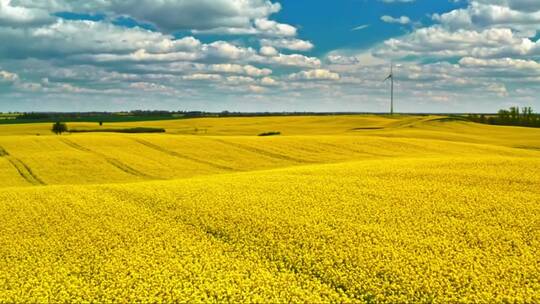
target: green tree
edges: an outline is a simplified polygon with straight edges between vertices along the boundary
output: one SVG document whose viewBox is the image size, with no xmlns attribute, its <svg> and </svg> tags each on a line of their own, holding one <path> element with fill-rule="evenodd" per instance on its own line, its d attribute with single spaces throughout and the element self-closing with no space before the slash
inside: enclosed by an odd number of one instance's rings
<svg viewBox="0 0 540 304">
<path fill-rule="evenodd" d="M 52 131 L 53 132 L 58 135 L 60 135 L 63 133 L 68 131 L 67 125 L 65 123 L 59 122 L 57 122 L 53 124 Z"/>
<path fill-rule="evenodd" d="M 510 111 L 502 109 L 498 111 L 498 120 L 502 123 L 500 124 L 505 124 L 509 123 L 511 114 Z"/>
<path fill-rule="evenodd" d="M 526 123 L 530 123 L 531 120 L 533 115 L 533 111 L 531 107 L 523 107 L 522 109 L 522 113 L 523 119 Z"/>
<path fill-rule="evenodd" d="M 486 123 L 486 118 L 484 114 L 481 114 L 479 119 L 480 123 Z"/>
<path fill-rule="evenodd" d="M 512 121 L 514 122 L 518 122 L 520 117 L 520 111 L 519 107 L 510 107 L 510 116 Z"/>
</svg>

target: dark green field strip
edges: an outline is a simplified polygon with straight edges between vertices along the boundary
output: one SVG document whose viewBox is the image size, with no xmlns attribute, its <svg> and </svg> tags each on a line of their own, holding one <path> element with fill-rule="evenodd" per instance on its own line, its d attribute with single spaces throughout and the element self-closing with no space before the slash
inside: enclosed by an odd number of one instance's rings
<svg viewBox="0 0 540 304">
<path fill-rule="evenodd" d="M 70 129 L 69 132 L 72 133 L 126 133 L 130 134 L 145 133 L 166 133 L 166 130 L 162 128 L 154 128 L 138 127 L 136 128 L 131 128 L 117 129 L 119 128 L 113 129 L 109 128 L 95 129 Z"/>
</svg>

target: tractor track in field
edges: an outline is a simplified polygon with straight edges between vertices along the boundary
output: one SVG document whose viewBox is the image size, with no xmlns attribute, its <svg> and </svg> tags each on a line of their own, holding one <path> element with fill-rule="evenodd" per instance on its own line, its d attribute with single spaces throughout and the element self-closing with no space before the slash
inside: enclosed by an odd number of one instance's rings
<svg viewBox="0 0 540 304">
<path fill-rule="evenodd" d="M 60 141 L 61 141 L 65 144 L 77 150 L 79 150 L 85 152 L 93 153 L 98 154 L 98 153 L 93 151 L 78 144 L 72 141 L 67 139 L 61 138 Z"/>
<path fill-rule="evenodd" d="M 18 172 L 20 176 L 26 180 L 28 182 L 33 185 L 46 185 L 46 183 L 41 180 L 31 169 L 31 168 L 19 159 L 14 157 L 7 157 L 8 161 L 13 165 Z"/>
<path fill-rule="evenodd" d="M 4 157 L 9 156 L 9 154 L 4 148 L 0 146 L 0 157 Z"/>
<path fill-rule="evenodd" d="M 210 166 L 219 169 L 229 171 L 234 171 L 234 169 L 230 167 L 225 166 L 211 162 L 203 160 L 176 152 L 169 150 L 157 145 L 145 140 L 139 139 L 132 139 L 136 142 L 145 146 L 149 148 L 169 155 L 175 157 Z"/>
<path fill-rule="evenodd" d="M 359 150 L 353 148 L 342 146 L 336 144 L 330 143 L 319 143 L 322 145 L 331 148 L 339 150 L 346 153 L 353 153 L 357 156 L 364 156 L 383 157 L 387 157 L 391 155 L 389 155 L 376 153 Z"/>
<path fill-rule="evenodd" d="M 210 139 L 210 140 L 224 144 L 230 146 L 249 152 L 257 154 L 271 158 L 277 159 L 294 162 L 297 163 L 308 163 L 308 161 L 296 158 L 281 154 L 268 151 L 253 147 L 237 143 L 235 143 L 224 140 L 213 138 Z"/>
<path fill-rule="evenodd" d="M 107 163 L 128 174 L 140 177 L 152 179 L 157 179 L 157 178 L 144 173 L 114 158 L 109 157 L 101 153 L 92 150 L 78 144 L 68 139 L 62 138 L 61 137 L 60 141 L 74 149 L 84 152 L 94 154 L 104 159 Z"/>
<path fill-rule="evenodd" d="M 0 146 L 0 157 L 6 158 L 9 162 L 17 171 L 20 176 L 30 184 L 35 185 L 42 186 L 47 184 L 37 176 L 32 170 L 29 166 L 19 159 L 13 156 L 6 150 Z"/>
<path fill-rule="evenodd" d="M 103 156 L 106 161 L 113 166 L 122 171 L 129 174 L 145 178 L 156 179 L 155 177 L 148 175 L 129 166 L 116 159 L 107 157 L 101 155 L 99 156 Z"/>
</svg>

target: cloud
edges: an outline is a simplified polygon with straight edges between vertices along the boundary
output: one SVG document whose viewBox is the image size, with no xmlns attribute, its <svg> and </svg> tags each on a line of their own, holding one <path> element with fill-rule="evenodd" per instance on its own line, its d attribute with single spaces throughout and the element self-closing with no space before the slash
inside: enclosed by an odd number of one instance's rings
<svg viewBox="0 0 540 304">
<path fill-rule="evenodd" d="M 534 42 L 529 39 L 516 36 L 512 30 L 503 28 L 491 28 L 479 31 L 462 29 L 454 31 L 438 26 L 433 26 L 426 28 L 422 28 L 402 37 L 390 39 L 384 42 L 384 45 L 375 51 L 376 55 L 382 58 L 401 58 L 413 56 L 417 57 L 424 56 L 439 58 L 471 57 L 490 58 L 497 57 L 528 56 L 538 54 L 540 49 L 538 42 Z"/>
<path fill-rule="evenodd" d="M 268 0 L 175 0 L 165 1 L 143 0 L 115 0 L 111 1 L 93 0 L 64 0 L 44 1 L 22 0 L 0 0 L 0 25 L 5 24 L 19 26 L 23 24 L 47 24 L 55 21 L 54 14 L 58 12 L 93 13 L 99 12 L 111 19 L 118 17 L 129 17 L 143 24 L 149 24 L 160 31 L 166 33 L 171 33 L 181 31 L 191 31 L 196 34 L 258 35 L 273 37 L 294 37 L 297 33 L 296 27 L 270 20 L 270 16 L 281 10 L 281 5 Z M 13 3 L 17 3 L 16 7 Z"/>
<path fill-rule="evenodd" d="M 259 56 L 257 51 L 251 48 L 237 45 L 224 41 L 217 41 L 205 44 L 192 37 L 186 37 L 179 39 L 175 39 L 171 36 L 135 28 L 124 28 L 101 22 L 83 21 L 66 21 L 60 20 L 53 24 L 29 30 L 6 28 L 0 28 L 0 37 L 12 43 L 0 45 L 0 52 L 4 57 L 17 59 L 34 57 L 44 59 L 62 56 L 71 61 L 91 63 L 117 62 L 149 62 L 202 61 L 229 61 L 250 62 L 277 65 L 307 67 L 320 66 L 320 60 L 297 54 L 284 55 L 279 53 L 275 48 L 265 46 L 262 50 L 263 56 Z M 290 45 L 285 45 L 288 41 L 271 41 L 290 48 L 308 48 L 307 43 L 300 40 L 292 40 Z"/>
<path fill-rule="evenodd" d="M 277 56 L 261 59 L 260 62 L 276 65 L 294 67 L 315 68 L 321 66 L 321 61 L 317 58 L 313 57 L 309 57 L 297 54 L 286 55 L 284 54 L 280 54 Z"/>
<path fill-rule="evenodd" d="M 540 20 L 540 11 L 529 1 L 495 0 L 473 0 L 464 8 L 456 9 L 446 13 L 433 15 L 433 19 L 437 24 L 427 27 L 416 29 L 412 32 L 401 37 L 393 38 L 385 41 L 383 45 L 374 51 L 377 56 L 388 58 L 417 58 L 444 59 L 469 57 L 478 58 L 523 58 L 540 55 L 540 40 L 535 40 L 529 37 L 534 36 L 539 28 Z M 531 11 L 518 10 L 518 8 L 529 7 Z"/>
<path fill-rule="evenodd" d="M 405 16 L 403 16 L 396 18 L 386 15 L 385 15 L 381 17 L 381 19 L 382 21 L 388 23 L 395 23 L 405 25 L 411 23 L 411 21 L 409 17 Z"/>
<path fill-rule="evenodd" d="M 496 83 L 488 85 L 486 89 L 490 92 L 494 93 L 499 96 L 501 97 L 505 97 L 509 96 L 508 91 L 505 85 L 500 83 Z"/>
<path fill-rule="evenodd" d="M 217 41 L 203 46 L 201 50 L 209 56 L 212 57 L 226 59 L 231 59 L 235 60 L 248 57 L 253 55 L 257 52 L 250 48 L 244 48 L 225 41 Z"/>
<path fill-rule="evenodd" d="M 19 6 L 13 5 L 12 0 L 0 0 L 0 25 L 13 26 L 20 26 L 37 25 L 49 23 L 54 21 L 54 18 L 50 16 L 49 12 L 45 10 L 36 8 L 28 8 L 23 6 Z"/>
<path fill-rule="evenodd" d="M 255 83 L 255 79 L 251 78 L 252 77 L 240 76 L 230 76 L 226 78 L 227 83 L 232 85 L 236 85 L 249 84 Z"/>
<path fill-rule="evenodd" d="M 292 26 L 285 24 L 279 23 L 275 21 L 266 19 L 255 19 L 254 24 L 256 29 L 263 33 L 274 36 L 282 36 L 289 37 L 296 36 L 297 32 L 296 28 Z"/>
<path fill-rule="evenodd" d="M 211 66 L 211 70 L 215 72 L 229 73 L 236 74 L 240 74 L 247 75 L 253 77 L 258 77 L 267 76 L 272 74 L 272 70 L 268 69 L 262 69 L 255 67 L 251 65 L 246 65 L 244 66 L 236 64 L 216 64 Z"/>
<path fill-rule="evenodd" d="M 274 79 L 270 77 L 263 77 L 260 82 L 262 86 L 276 86 L 280 83 Z"/>
<path fill-rule="evenodd" d="M 308 51 L 312 50 L 315 46 L 311 42 L 299 39 L 262 39 L 260 43 L 263 46 L 269 46 L 280 49 L 284 49 L 296 51 Z"/>
<path fill-rule="evenodd" d="M 498 5 L 510 7 L 512 9 L 527 12 L 533 12 L 540 11 L 540 2 L 539 2 L 535 0 L 495 0 L 497 1 L 489 0 L 479 0 L 475 2 L 490 4 L 496 4 Z"/>
<path fill-rule="evenodd" d="M 271 20 L 265 19 L 255 19 L 249 26 L 245 27 L 218 27 L 206 30 L 199 30 L 195 29 L 190 31 L 194 34 L 207 34 L 230 35 L 256 35 L 266 37 L 292 37 L 296 36 L 297 32 L 296 28 L 290 25 L 276 22 Z"/>
<path fill-rule="evenodd" d="M 303 71 L 296 73 L 291 74 L 288 79 L 295 80 L 338 80 L 340 79 L 340 75 L 338 74 L 325 69 L 314 69 L 316 70 Z"/>
<path fill-rule="evenodd" d="M 158 83 L 144 82 L 136 82 L 131 84 L 130 83 L 129 88 L 146 92 L 154 92 L 166 94 L 175 94 L 177 91 L 173 88 Z"/>
<path fill-rule="evenodd" d="M 533 9 L 534 5 L 525 6 L 525 1 L 509 1 L 512 3 L 503 4 L 499 4 L 491 2 L 472 1 L 466 8 L 454 10 L 450 12 L 442 14 L 434 14 L 433 19 L 445 27 L 453 30 L 462 29 L 484 29 L 494 27 L 504 27 L 512 29 L 518 32 L 523 32 L 523 36 L 533 36 L 539 28 L 540 18 L 540 5 Z M 517 6 L 519 8 L 530 7 L 532 10 L 525 10 L 513 9 Z"/>
<path fill-rule="evenodd" d="M 481 59 L 469 57 L 465 57 L 459 60 L 459 64 L 466 67 L 481 68 L 494 68 L 501 69 L 524 70 L 529 70 L 534 72 L 540 75 L 540 63 L 536 61 L 532 60 L 527 60 L 510 58 L 490 59 Z"/>
<path fill-rule="evenodd" d="M 12 83 L 17 81 L 19 80 L 19 76 L 17 74 L 2 70 L 0 70 L 0 82 L 8 82 Z"/>
<path fill-rule="evenodd" d="M 264 87 L 263 87 L 256 85 L 250 85 L 249 87 L 248 85 L 248 90 L 253 93 L 257 94 L 261 94 L 266 92 L 268 90 Z"/>
<path fill-rule="evenodd" d="M 271 46 L 262 46 L 259 52 L 260 52 L 261 55 L 269 57 L 277 56 L 279 53 L 277 49 Z"/>
<path fill-rule="evenodd" d="M 182 77 L 183 80 L 204 81 L 218 81 L 222 79 L 222 77 L 221 75 L 213 74 L 193 74 L 191 75 L 187 75 Z"/>
<path fill-rule="evenodd" d="M 0 53 L 6 58 L 36 57 L 40 58 L 72 55 L 77 54 L 114 54 L 132 52 L 143 50 L 150 53 L 161 53 L 181 51 L 191 51 L 201 47 L 200 41 L 192 37 L 188 37 L 176 40 L 171 36 L 139 29 L 140 28 L 125 28 L 102 22 L 84 21 L 70 21 L 58 20 L 54 23 L 32 28 L 10 27 L 0 27 L 0 40 L 11 42 L 0 44 Z"/>
<path fill-rule="evenodd" d="M 280 11 L 282 5 L 266 0 L 176 0 L 165 1 L 143 0 L 115 0 L 111 1 L 91 0 L 63 0 L 45 1 L 19 0 L 20 5 L 30 10 L 43 10 L 51 13 L 61 11 L 84 13 L 102 12 L 112 16 L 130 16 L 140 22 L 152 24 L 162 31 L 169 32 L 184 30 L 209 30 L 219 28 L 251 28 L 257 20 L 264 20 L 271 15 Z"/>
<path fill-rule="evenodd" d="M 339 51 L 335 51 L 331 52 L 326 56 L 325 60 L 328 65 L 334 70 L 338 70 L 342 68 L 358 67 L 379 66 L 384 65 L 388 63 L 388 61 L 382 58 L 376 57 L 368 50 L 358 54 L 352 55 Z"/>
</svg>

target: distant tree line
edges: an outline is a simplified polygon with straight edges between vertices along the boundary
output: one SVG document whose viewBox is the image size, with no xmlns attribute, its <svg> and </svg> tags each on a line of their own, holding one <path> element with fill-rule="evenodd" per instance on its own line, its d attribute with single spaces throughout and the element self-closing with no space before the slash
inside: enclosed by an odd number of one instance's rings
<svg viewBox="0 0 540 304">
<path fill-rule="evenodd" d="M 86 119 L 92 119 L 99 118 L 104 119 L 108 118 L 114 120 L 132 117 L 137 117 L 176 118 L 188 118 L 211 117 L 240 117 L 263 116 L 285 116 L 308 115 L 312 116 L 317 115 L 328 115 L 332 114 L 339 115 L 340 113 L 326 113 L 304 112 L 255 112 L 251 113 L 241 112 L 231 112 L 227 111 L 217 112 L 195 111 L 165 111 L 143 110 L 132 110 L 134 111 L 114 112 L 33 112 L 17 113 L 16 120 L 47 120 L 56 121 L 61 120 L 66 121 Z M 343 114 L 353 114 L 351 113 L 341 113 Z"/>
<path fill-rule="evenodd" d="M 161 120 L 180 119 L 185 117 L 181 112 L 157 111 L 143 111 L 110 112 L 34 112 L 10 113 L 11 119 L 0 120 L 0 124 L 21 123 L 52 122 L 95 122 L 101 125 L 106 122 L 129 122 L 144 121 Z"/>
<path fill-rule="evenodd" d="M 474 114 L 469 114 L 468 118 L 472 121 L 480 123 L 495 125 L 524 126 L 525 127 L 536 127 L 540 128 L 540 114 L 534 113 L 532 107 L 524 107 L 521 109 L 518 107 L 512 107 L 507 110 L 505 109 L 500 110 L 496 115 Z"/>
<path fill-rule="evenodd" d="M 13 113 L 15 121 L 19 123 L 30 122 L 55 122 L 59 121 L 68 122 L 113 122 L 172 119 L 212 117 L 259 117 L 282 116 L 317 116 L 340 115 L 371 114 L 377 114 L 386 115 L 386 113 L 348 112 L 248 112 L 231 112 L 227 111 L 217 112 L 195 111 L 168 111 L 146 110 L 132 110 L 134 111 L 112 112 L 33 112 Z M 421 115 L 429 115 L 427 114 L 418 114 Z"/>
<path fill-rule="evenodd" d="M 105 117 L 122 117 L 126 116 L 131 117 L 152 116 L 154 117 L 165 116 L 169 117 L 175 114 L 181 114 L 181 112 L 157 111 L 150 111 L 134 110 L 136 111 L 120 112 L 30 112 L 20 113 L 16 116 L 18 120 L 41 120 L 46 119 L 53 120 L 60 119 L 65 120 L 86 118 Z"/>
</svg>

